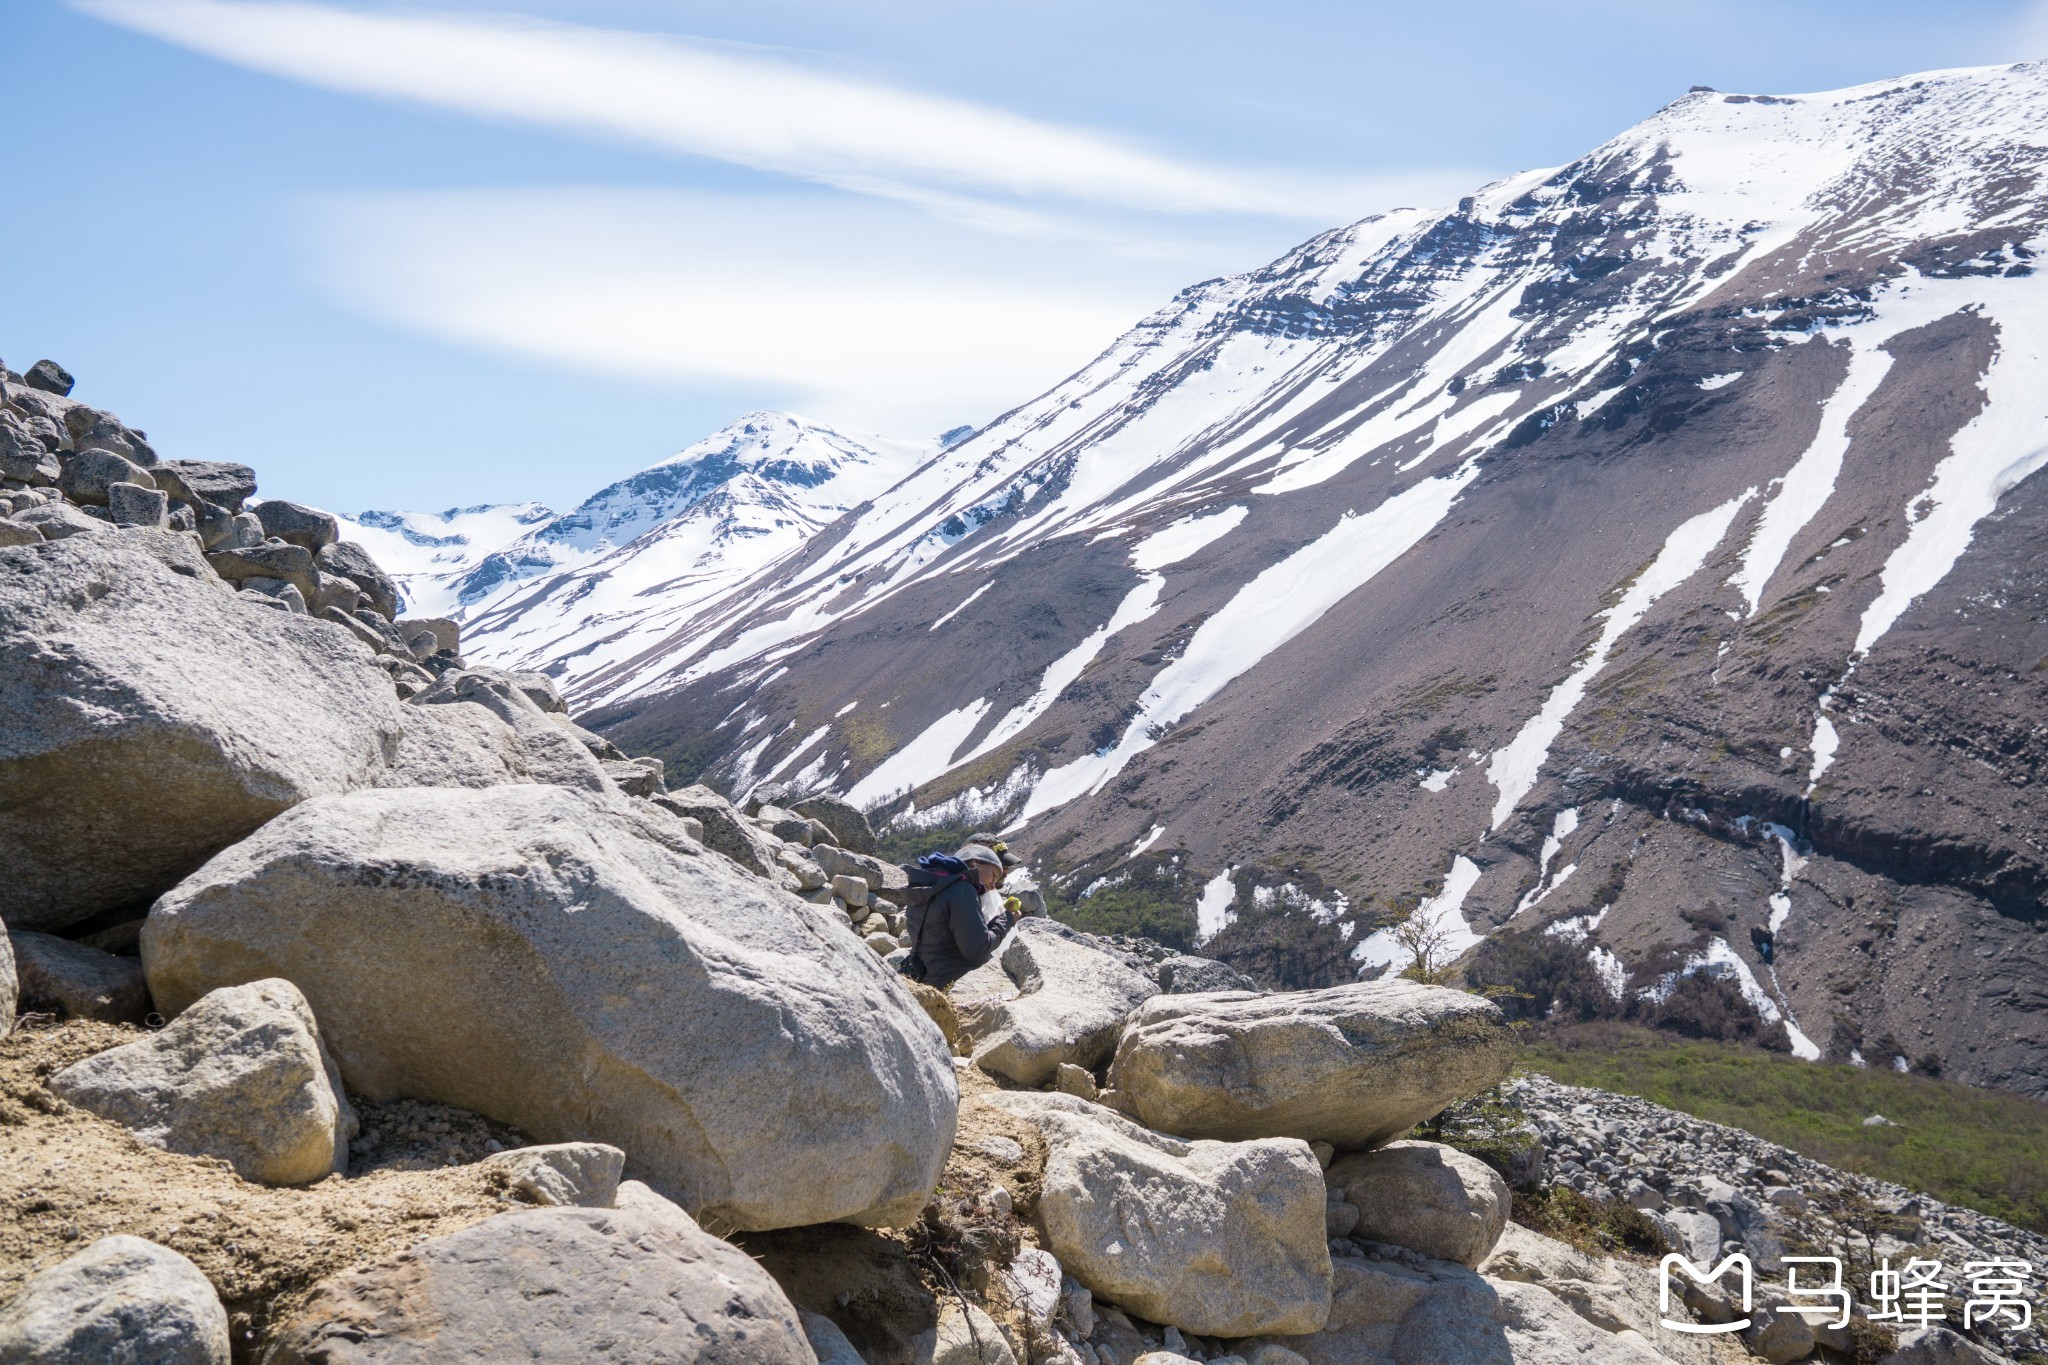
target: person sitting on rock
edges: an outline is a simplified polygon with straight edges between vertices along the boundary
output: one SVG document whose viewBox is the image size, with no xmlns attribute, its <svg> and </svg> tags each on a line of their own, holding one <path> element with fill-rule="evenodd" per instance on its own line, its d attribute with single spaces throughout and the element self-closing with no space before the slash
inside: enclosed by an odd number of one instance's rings
<svg viewBox="0 0 2048 1365">
<path fill-rule="evenodd" d="M 985 901 L 992 899 L 1006 872 L 1001 855 L 985 844 L 971 843 L 962 846 L 949 858 L 925 858 L 913 870 L 913 886 L 907 913 L 912 960 L 922 971 L 906 970 L 906 974 L 942 990 L 975 968 L 987 962 L 1016 919 L 995 900 L 997 908 L 993 914 L 984 911 Z M 921 872 L 931 890 L 928 898 L 917 896 Z M 961 870 L 950 870 L 956 862 Z"/>
</svg>

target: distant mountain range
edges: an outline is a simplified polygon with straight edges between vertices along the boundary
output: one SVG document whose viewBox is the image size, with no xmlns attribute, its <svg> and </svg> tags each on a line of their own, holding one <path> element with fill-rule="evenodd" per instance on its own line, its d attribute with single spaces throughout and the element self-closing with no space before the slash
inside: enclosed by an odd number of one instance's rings
<svg viewBox="0 0 2048 1365">
<path fill-rule="evenodd" d="M 1259 271 L 1191 286 L 1069 379 L 954 445 L 883 442 L 760 414 L 466 566 L 450 589 L 484 658 L 554 671 L 619 742 L 729 789 L 826 787 L 911 825 L 1005 824 L 1077 915 L 1117 911 L 1280 983 L 1308 984 L 1387 969 L 1394 922 L 1433 923 L 1447 949 L 1546 961 L 1583 996 L 1650 1013 L 1704 981 L 1793 1049 L 2048 1093 L 2048 942 L 2038 930 L 2048 878 L 2048 486 L 2048 282 L 2035 269 L 2048 229 L 2048 66 L 1931 73 L 1827 94 L 1752 97 L 1698 89 L 1568 166 L 1506 178 L 1441 211 L 1400 210 L 1318 236 Z"/>
</svg>

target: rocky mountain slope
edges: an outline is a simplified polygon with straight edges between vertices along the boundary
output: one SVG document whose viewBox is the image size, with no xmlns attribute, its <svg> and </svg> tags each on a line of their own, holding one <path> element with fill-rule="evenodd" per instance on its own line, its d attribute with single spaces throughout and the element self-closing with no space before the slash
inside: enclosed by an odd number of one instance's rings
<svg viewBox="0 0 2048 1365">
<path fill-rule="evenodd" d="M 1518 1198 L 1545 1201 L 1543 1133 L 1575 1185 L 1616 1168 L 1588 1151 L 1597 1135 L 1670 1194 L 1675 1212 L 1637 1215 L 1647 1254 L 1729 1238 L 1771 1269 L 1794 1225 L 1758 1212 L 1746 1189 L 1644 1164 L 1671 1126 L 1623 1101 L 1611 1126 L 1549 1119 L 1550 1090 L 1472 1149 L 1405 1135 L 1501 1089 L 1519 1048 L 1501 1008 L 1481 995 L 1403 979 L 1272 995 L 1245 989 L 1226 965 L 1019 916 L 986 961 L 941 993 L 894 972 L 914 911 L 906 871 L 877 859 L 861 812 L 829 798 L 743 811 L 702 785 L 669 792 L 659 760 L 630 758 L 573 720 L 550 678 L 471 665 L 454 621 L 400 617 L 392 581 L 324 512 L 255 495 L 246 466 L 162 459 L 141 432 L 69 397 L 70 378 L 46 362 L 0 385 L 0 852 L 12 872 L 0 890 L 0 1359 L 34 1362 L 628 1362 L 647 1365 L 1410 1365 L 1444 1361 L 1606 1365 L 1797 1359 L 1995 1360 L 1983 1344 L 2038 1345 L 1998 1322 L 1893 1334 L 1870 1308 L 1828 1336 L 1770 1308 L 1745 1325 L 1711 1289 L 1660 1306 L 1642 1261 L 1580 1251 L 1510 1220 Z M 1999 1223 L 1928 1216 L 1979 1253 L 2036 1247 Z M 1723 1139 L 1729 1177 L 1757 1149 Z"/>
<path fill-rule="evenodd" d="M 1929 1069 L 1983 1084 L 2048 1091 L 2043 893 L 2041 465 L 2048 457 L 2048 284 L 2033 266 L 2047 215 L 2048 66 L 1939 72 L 1820 95 L 1754 96 L 1695 90 L 1576 162 L 1491 184 L 1446 211 L 1397 211 L 1319 236 L 1260 271 L 1192 286 L 1067 382 L 1011 412 L 666 635 L 644 629 L 580 684 L 598 729 L 735 791 L 828 788 L 905 825 L 1005 822 L 1056 888 L 1102 896 L 1274 984 L 1324 984 L 1389 966 L 1389 926 L 1421 916 L 1452 951 L 1503 937 L 1614 1008 L 1655 1011 L 1704 982 L 1798 1053 Z"/>
</svg>

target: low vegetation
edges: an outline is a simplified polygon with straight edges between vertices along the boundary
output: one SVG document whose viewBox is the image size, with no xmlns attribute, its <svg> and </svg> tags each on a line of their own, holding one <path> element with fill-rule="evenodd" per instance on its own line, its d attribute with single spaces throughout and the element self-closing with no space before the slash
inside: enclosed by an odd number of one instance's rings
<svg viewBox="0 0 2048 1365">
<path fill-rule="evenodd" d="M 1607 1022 L 1550 1027 L 1530 1035 L 1522 1066 L 1566 1083 L 1631 1094 L 1704 1119 L 1741 1128 L 1838 1168 L 1872 1176 L 1988 1213 L 2035 1232 L 2048 1233 L 2048 1103 L 2020 1095 L 1888 1070 L 1801 1061 L 1752 1047 L 1676 1038 L 1644 1028 Z M 1875 1114 L 1890 1122 L 1865 1124 Z"/>
</svg>

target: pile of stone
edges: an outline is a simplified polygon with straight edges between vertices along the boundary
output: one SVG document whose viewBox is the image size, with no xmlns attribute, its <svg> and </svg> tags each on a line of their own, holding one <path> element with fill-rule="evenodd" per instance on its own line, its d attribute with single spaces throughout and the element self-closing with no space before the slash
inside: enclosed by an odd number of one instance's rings
<svg viewBox="0 0 2048 1365">
<path fill-rule="evenodd" d="M 48 363 L 0 376 L 0 864 L 0 1034 L 23 1007 L 73 1019 L 170 1021 L 52 1071 L 34 1101 L 114 1132 L 159 1163 L 204 1158 L 256 1186 L 348 1188 L 359 1102 L 453 1105 L 536 1142 L 482 1159 L 511 1208 L 329 1278 L 253 1340 L 191 1260 L 124 1232 L 1 1271 L 0 1360 L 360 1362 L 537 1360 L 862 1365 L 1380 1365 L 1475 1361 L 1590 1364 L 1725 1360 L 1697 1338 L 1661 1331 L 1644 1268 L 1587 1256 L 1509 1224 L 1509 1186 L 1478 1159 L 1404 1134 L 1509 1076 L 1515 1039 L 1494 1004 L 1465 992 L 1395 980 L 1268 996 L 1219 963 L 1028 917 L 946 996 L 902 981 L 907 872 L 882 860 L 864 814 L 827 796 L 740 807 L 702 786 L 667 792 L 663 770 L 576 724 L 549 678 L 466 665 L 452 626 L 399 619 L 388 581 L 315 510 L 263 501 L 244 468 L 160 460 L 141 433 L 69 399 L 70 378 Z M 860 1263 L 796 1260 L 777 1275 L 726 1239 L 838 1224 L 894 1230 L 931 1263 L 957 1205 L 992 1272 L 922 1299 L 926 1326 L 872 1333 Z M 1573 1108 L 1547 1130 L 1567 1180 L 1615 1180 L 1639 1151 L 1702 1179 L 1711 1168 L 1646 1130 L 1617 1147 Z M 1675 1237 L 1719 1245 L 1674 1183 L 1644 1177 Z M 1746 1196 L 1700 1186 L 1716 1234 L 1750 1236 Z M 1749 1348 L 1789 1360 L 1778 1337 Z"/>
<path fill-rule="evenodd" d="M 1499 1097 L 1526 1117 L 1540 1138 L 1549 1179 L 1589 1197 L 1631 1204 L 1662 1230 L 1668 1248 L 1704 1265 L 1735 1251 L 1747 1254 L 1760 1272 L 1782 1284 L 1787 1255 L 1833 1255 L 1864 1271 L 1888 1260 L 1896 1268 L 1917 1257 L 1944 1263 L 1951 1288 L 1967 1288 L 1964 1266 L 1997 1258 L 2048 1267 L 2048 1238 L 1884 1181 L 1834 1168 L 1749 1133 L 1668 1109 L 1640 1098 L 1566 1085 L 1540 1075 L 1524 1075 L 1504 1084 Z M 1842 1345 L 1828 1333 L 1801 1333 L 1793 1316 L 1758 1351 L 1780 1361 L 1805 1359 L 1821 1347 Z M 1988 1327 L 1986 1336 L 2012 1355 L 2048 1353 L 2048 1345 L 2037 1325 L 2019 1329 L 2007 1318 Z M 1959 1344 L 1953 1359 L 1965 1361 L 1989 1357 L 1967 1355 Z M 1857 1285 L 1858 1307 L 1867 1307 L 1868 1297 Z"/>
</svg>

